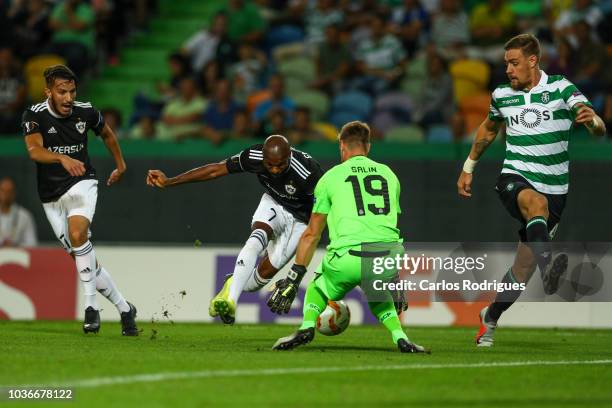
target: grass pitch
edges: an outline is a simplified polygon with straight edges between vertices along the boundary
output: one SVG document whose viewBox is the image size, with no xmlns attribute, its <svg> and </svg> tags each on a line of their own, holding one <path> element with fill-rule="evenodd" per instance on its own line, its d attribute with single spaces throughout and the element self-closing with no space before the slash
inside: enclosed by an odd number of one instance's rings
<svg viewBox="0 0 612 408">
<path fill-rule="evenodd" d="M 275 406 L 298 407 L 330 406 L 389 407 L 419 406 L 436 407 L 511 407 L 612 406 L 612 330 L 499 329 L 493 349 L 477 349 L 473 342 L 474 328 L 415 328 L 406 330 L 413 341 L 432 348 L 432 355 L 405 355 L 398 352 L 383 327 L 351 327 L 339 337 L 317 335 L 313 343 L 294 351 L 276 352 L 269 349 L 277 338 L 289 334 L 296 327 L 265 325 L 240 325 L 225 327 L 219 324 L 140 324 L 144 332 L 137 338 L 123 338 L 118 324 L 104 322 L 99 335 L 83 335 L 79 322 L 25 322 L 1 321 L 0 326 L 0 386 L 33 384 L 43 386 L 75 386 L 74 400 L 66 403 L 50 402 L 54 406 L 112 407 L 116 406 L 177 407 L 261 407 Z M 45 403 L 20 401 L 16 406 L 40 406 Z M 0 400 L 6 401 L 7 391 L 4 387 Z"/>
</svg>

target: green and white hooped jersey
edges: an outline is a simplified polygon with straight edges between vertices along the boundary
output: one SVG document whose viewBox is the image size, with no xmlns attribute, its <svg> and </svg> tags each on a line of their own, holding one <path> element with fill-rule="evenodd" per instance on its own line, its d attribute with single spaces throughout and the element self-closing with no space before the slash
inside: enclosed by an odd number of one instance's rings
<svg viewBox="0 0 612 408">
<path fill-rule="evenodd" d="M 560 75 L 548 75 L 541 70 L 541 78 L 537 86 L 528 91 L 514 90 L 508 85 L 500 85 L 493 91 L 489 115 L 489 119 L 506 123 L 506 152 L 502 173 L 518 174 L 526 179 L 540 192 L 548 194 L 564 194 L 568 193 L 569 171 L 569 163 L 568 144 L 573 115 L 572 109 L 578 102 L 591 106 L 587 98 L 569 81 Z"/>
</svg>

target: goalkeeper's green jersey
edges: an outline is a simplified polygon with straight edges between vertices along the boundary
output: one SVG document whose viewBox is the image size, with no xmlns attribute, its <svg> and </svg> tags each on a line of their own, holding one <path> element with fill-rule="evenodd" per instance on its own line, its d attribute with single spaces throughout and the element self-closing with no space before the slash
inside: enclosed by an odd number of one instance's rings
<svg viewBox="0 0 612 408">
<path fill-rule="evenodd" d="M 386 242 L 396 242 L 400 241 L 397 219 L 401 212 L 399 203 L 400 191 L 400 183 L 396 176 L 388 166 L 374 161 L 364 156 L 355 156 L 334 167 L 324 174 L 315 188 L 315 202 L 312 213 L 327 214 L 327 222 L 329 230 L 330 243 L 326 249 L 339 251 L 363 243 Z"/>
</svg>

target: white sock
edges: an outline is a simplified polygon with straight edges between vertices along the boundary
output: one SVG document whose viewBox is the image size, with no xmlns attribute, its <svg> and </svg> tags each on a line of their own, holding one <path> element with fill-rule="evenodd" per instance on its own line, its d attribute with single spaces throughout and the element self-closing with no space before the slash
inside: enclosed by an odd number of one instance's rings
<svg viewBox="0 0 612 408">
<path fill-rule="evenodd" d="M 259 274 L 257 268 L 254 269 L 245 286 L 244 287 L 244 291 L 249 292 L 256 292 L 262 288 L 271 281 L 271 278 L 262 278 Z"/>
<path fill-rule="evenodd" d="M 265 231 L 261 229 L 256 229 L 251 234 L 238 256 L 233 275 L 233 279 L 229 289 L 229 296 L 237 306 L 238 299 L 251 275 L 251 273 L 256 266 L 259 254 L 267 247 L 268 241 L 267 235 Z"/>
<path fill-rule="evenodd" d="M 122 295 L 117 288 L 112 278 L 108 272 L 104 267 L 100 266 L 97 273 L 96 280 L 96 287 L 99 292 L 104 296 L 112 303 L 113 303 L 119 312 L 119 313 L 128 312 L 130 308 L 124 297 Z"/>
<path fill-rule="evenodd" d="M 96 270 L 96 260 L 93 246 L 89 240 L 80 247 L 73 248 L 73 252 L 75 256 L 75 260 L 78 274 L 84 288 L 85 304 L 85 308 L 92 307 L 98 311 L 98 307 L 96 299 L 96 280 L 95 276 Z"/>
</svg>

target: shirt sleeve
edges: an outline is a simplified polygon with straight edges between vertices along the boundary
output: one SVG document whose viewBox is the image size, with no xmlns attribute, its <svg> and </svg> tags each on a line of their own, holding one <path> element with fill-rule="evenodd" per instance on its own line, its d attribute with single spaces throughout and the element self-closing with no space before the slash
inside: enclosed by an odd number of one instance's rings
<svg viewBox="0 0 612 408">
<path fill-rule="evenodd" d="M 22 121 L 21 128 L 22 126 L 23 135 L 26 136 L 36 133 L 40 133 L 40 129 L 39 120 L 35 113 L 28 109 L 24 113 L 22 117 Z"/>
<path fill-rule="evenodd" d="M 253 146 L 233 156 L 232 156 L 226 160 L 226 165 L 229 173 L 236 173 L 247 172 L 254 173 L 260 170 L 263 159 L 263 154 L 260 148 Z"/>
<path fill-rule="evenodd" d="M 495 96 L 493 92 L 491 99 L 488 116 L 489 119 L 493 121 L 503 121 L 504 119 L 502 114 L 500 110 L 499 109 Z"/>
<path fill-rule="evenodd" d="M 100 135 L 101 132 L 104 127 L 105 123 L 104 119 L 100 111 L 94 108 L 90 108 L 88 111 L 87 120 L 89 128 L 93 130 L 96 135 Z"/>
<path fill-rule="evenodd" d="M 331 208 L 331 199 L 328 193 L 328 190 L 325 182 L 326 178 L 322 177 L 318 182 L 315 188 L 314 195 L 315 195 L 313 208 L 311 213 L 328 214 Z"/>
<path fill-rule="evenodd" d="M 578 103 L 582 103 L 588 106 L 592 106 L 590 102 L 586 96 L 582 94 L 578 88 L 574 84 L 567 80 L 562 81 L 564 84 L 561 90 L 561 95 L 563 99 L 570 108 L 572 108 Z"/>
</svg>

